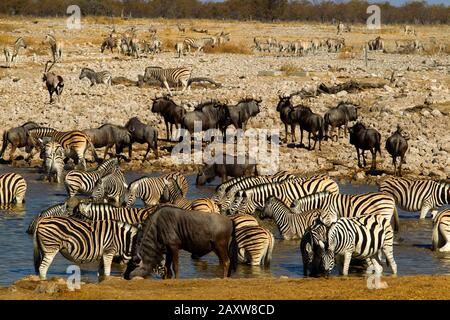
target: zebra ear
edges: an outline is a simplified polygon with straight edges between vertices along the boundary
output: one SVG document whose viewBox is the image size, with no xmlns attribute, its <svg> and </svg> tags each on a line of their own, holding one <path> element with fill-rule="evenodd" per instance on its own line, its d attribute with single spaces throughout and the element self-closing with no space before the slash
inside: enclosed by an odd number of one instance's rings
<svg viewBox="0 0 450 320">
<path fill-rule="evenodd" d="M 312 251 L 312 247 L 310 243 L 308 242 L 305 247 L 305 249 L 307 253 L 311 253 Z"/>
<path fill-rule="evenodd" d="M 320 241 L 318 242 L 320 247 L 323 249 L 325 249 L 325 245 L 322 240 L 318 240 Z"/>
</svg>

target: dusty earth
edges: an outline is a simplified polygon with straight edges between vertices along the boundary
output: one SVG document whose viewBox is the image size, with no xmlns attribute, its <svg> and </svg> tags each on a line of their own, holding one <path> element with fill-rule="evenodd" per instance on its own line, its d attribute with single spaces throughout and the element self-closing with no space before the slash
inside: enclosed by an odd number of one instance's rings
<svg viewBox="0 0 450 320">
<path fill-rule="evenodd" d="M 31 120 L 60 130 L 81 129 L 100 126 L 105 123 L 123 124 L 133 115 L 158 127 L 160 139 L 165 138 L 166 134 L 161 118 L 150 112 L 151 97 L 167 92 L 159 87 L 142 88 L 119 85 L 108 88 L 102 85 L 90 88 L 88 79 L 78 80 L 80 69 L 87 66 L 97 70 L 108 70 L 116 77 L 122 76 L 134 81 L 150 64 L 165 67 L 190 66 L 194 77 L 209 77 L 222 84 L 220 89 L 196 87 L 185 93 L 178 92 L 174 100 L 190 109 L 197 103 L 213 98 L 234 103 L 244 96 L 256 95 L 263 98 L 261 113 L 248 124 L 250 128 L 279 129 L 284 138 L 284 129 L 275 108 L 278 100 L 278 93 L 289 93 L 305 88 L 315 88 L 321 83 L 332 85 L 350 80 L 386 84 L 381 88 L 352 93 L 342 91 L 336 94 L 322 94 L 315 98 L 305 99 L 295 98 L 294 102 L 308 105 L 316 112 L 322 114 L 342 100 L 360 104 L 360 117 L 365 124 L 380 130 L 383 144 L 399 123 L 411 136 L 404 172 L 407 176 L 446 179 L 450 177 L 450 144 L 449 123 L 450 101 L 449 51 L 436 53 L 435 43 L 449 45 L 450 26 L 417 26 L 418 40 L 424 43 L 425 52 L 410 54 L 395 54 L 395 40 L 412 39 L 402 33 L 400 25 L 383 26 L 382 31 L 369 31 L 362 25 L 354 26 L 351 33 L 344 33 L 347 47 L 340 53 L 319 52 L 301 57 L 295 57 L 271 53 L 257 53 L 252 50 L 253 36 L 262 39 L 271 36 L 283 41 L 336 38 L 336 28 L 331 25 L 288 23 L 266 24 L 255 22 L 180 21 L 184 25 L 208 28 L 211 35 L 222 30 L 231 33 L 231 42 L 222 48 L 217 48 L 211 52 L 177 58 L 172 45 L 186 36 L 203 36 L 188 32 L 183 36 L 175 26 L 179 21 L 163 20 L 126 20 L 89 17 L 82 19 L 82 30 L 68 30 L 63 19 L 5 18 L 0 20 L 0 40 L 11 44 L 17 36 L 23 36 L 29 45 L 12 69 L 0 68 L 0 89 L 3 111 L 0 115 L 3 130 Z M 358 170 L 355 148 L 345 138 L 335 142 L 327 141 L 322 144 L 322 150 L 309 151 L 304 148 L 288 148 L 284 143 L 280 149 L 279 168 L 302 174 L 328 172 L 332 177 L 363 182 L 375 181 L 393 170 L 389 154 L 383 149 L 383 157 L 377 159 L 378 176 L 366 176 L 367 168 Z M 100 53 L 100 43 L 114 25 L 119 33 L 135 25 L 141 40 L 149 37 L 147 30 L 150 25 L 156 27 L 163 44 L 163 52 L 156 55 L 147 54 L 137 59 L 110 52 Z M 50 105 L 47 92 L 41 80 L 45 62 L 50 58 L 49 49 L 42 42 L 47 32 L 54 32 L 57 38 L 65 40 L 63 62 L 54 66 L 53 71 L 64 76 L 65 87 L 61 102 Z M 169 152 L 163 150 L 161 159 L 142 162 L 143 148 L 131 163 L 126 164 L 125 168 L 153 171 L 170 170 L 195 171 L 198 165 L 192 163 L 174 166 Z M 362 48 L 366 41 L 375 38 L 379 33 L 387 44 L 386 52 L 369 52 L 368 67 L 364 64 Z M 267 76 L 267 71 L 275 71 L 275 75 Z M 161 140 L 160 148 L 168 144 Z M 391 83 L 392 71 L 395 75 Z"/>
<path fill-rule="evenodd" d="M 279 278 L 257 279 L 200 279 L 178 280 L 136 280 L 128 281 L 117 277 L 110 278 L 98 284 L 82 284 L 80 290 L 69 292 L 63 278 L 52 278 L 47 281 L 38 281 L 34 275 L 20 280 L 7 288 L 0 288 L 0 299 L 47 299 L 57 300 L 62 299 L 81 300 L 85 299 L 134 300 L 146 299 L 155 300 L 273 300 L 287 299 L 291 300 L 310 299 L 340 300 L 355 299 L 361 300 L 372 299 L 392 300 L 439 299 L 450 299 L 450 276 L 417 276 L 383 277 L 380 282 L 383 289 L 368 289 L 368 283 L 374 285 L 375 281 L 369 281 L 364 277 L 353 277 L 325 278 L 315 279 L 311 278 L 297 279 Z"/>
</svg>

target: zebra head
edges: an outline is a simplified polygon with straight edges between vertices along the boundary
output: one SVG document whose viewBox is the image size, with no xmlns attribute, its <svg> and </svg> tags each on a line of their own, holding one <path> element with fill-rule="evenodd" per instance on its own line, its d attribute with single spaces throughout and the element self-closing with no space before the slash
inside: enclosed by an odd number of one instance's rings
<svg viewBox="0 0 450 320">
<path fill-rule="evenodd" d="M 105 193 L 105 189 L 104 184 L 102 179 L 99 179 L 95 185 L 93 189 L 91 197 L 92 197 L 93 201 L 97 202 L 101 202 L 103 200 Z"/>
<path fill-rule="evenodd" d="M 87 77 L 91 76 L 94 72 L 95 71 L 89 68 L 84 67 L 84 69 L 83 67 L 79 76 L 79 78 L 80 80 Z"/>
<path fill-rule="evenodd" d="M 21 37 L 17 39 L 15 43 L 15 46 L 17 49 L 22 48 L 26 49 L 27 47 L 27 46 L 23 38 Z"/>
<path fill-rule="evenodd" d="M 91 219 L 92 217 L 92 203 L 79 203 L 75 210 L 74 210 L 79 218 Z"/>
<path fill-rule="evenodd" d="M 243 191 L 239 191 L 233 202 L 232 202 L 227 211 L 228 216 L 229 215 L 233 215 L 237 213 L 243 203 L 244 199 L 244 196 L 245 192 Z"/>
<path fill-rule="evenodd" d="M 164 178 L 163 181 L 164 185 L 160 198 L 160 202 L 163 203 L 171 202 L 171 189 L 175 188 L 176 181 L 173 179 L 169 179 L 169 180 Z"/>
</svg>

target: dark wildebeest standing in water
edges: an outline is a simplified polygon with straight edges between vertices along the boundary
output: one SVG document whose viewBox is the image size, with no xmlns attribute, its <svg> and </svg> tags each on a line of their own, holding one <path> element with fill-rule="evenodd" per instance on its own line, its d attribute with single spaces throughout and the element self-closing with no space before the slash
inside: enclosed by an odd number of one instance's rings
<svg viewBox="0 0 450 320">
<path fill-rule="evenodd" d="M 109 150 L 115 145 L 116 152 L 116 156 L 122 152 L 124 147 L 128 147 L 130 150 L 132 141 L 131 138 L 131 133 L 124 127 L 119 126 L 111 124 L 105 124 L 97 128 L 83 130 L 87 134 L 88 134 L 95 148 L 100 148 L 105 147 L 104 158 L 105 160 Z"/>
<path fill-rule="evenodd" d="M 9 142 L 11 144 L 10 157 L 10 161 L 14 161 L 14 154 L 17 148 L 25 147 L 25 151 L 28 153 L 27 162 L 31 161 L 32 155 L 33 157 L 32 151 L 34 147 L 33 139 L 28 135 L 28 130 L 39 127 L 39 125 L 33 122 L 27 122 L 19 127 L 12 128 L 3 132 L 3 139 L 2 148 L 0 152 L 0 160 L 3 156 Z"/>
<path fill-rule="evenodd" d="M 136 244 L 136 249 L 125 273 L 125 278 L 130 279 L 137 276 L 144 277 L 151 274 L 153 269 L 160 265 L 165 256 L 166 278 L 172 278 L 172 269 L 176 278 L 179 278 L 179 249 L 185 250 L 198 257 L 202 257 L 212 251 L 218 256 L 223 268 L 223 278 L 228 277 L 231 273 L 230 262 L 234 270 L 236 264 L 237 250 L 234 235 L 234 224 L 228 217 L 216 214 L 208 214 L 196 211 L 188 211 L 172 206 L 160 206 L 148 219 L 144 224 L 142 235 L 138 235 L 138 240 Z"/>
<path fill-rule="evenodd" d="M 153 99 L 153 103 L 151 112 L 160 114 L 164 119 L 165 124 L 166 128 L 167 138 L 168 142 L 172 138 L 173 134 L 173 124 L 178 131 L 183 118 L 186 113 L 186 111 L 183 107 L 178 105 L 168 97 L 159 98 Z M 169 123 L 170 125 L 170 131 L 169 128 Z"/>
<path fill-rule="evenodd" d="M 404 162 L 406 152 L 408 148 L 408 144 L 407 140 L 410 138 L 402 135 L 402 130 L 398 124 L 396 131 L 386 140 L 385 148 L 388 152 L 392 156 L 394 168 L 394 175 L 397 175 L 397 168 L 396 161 L 397 157 L 400 157 L 400 162 L 398 170 L 398 174 L 400 176 L 402 175 L 401 172 L 402 163 Z"/>
<path fill-rule="evenodd" d="M 357 108 L 355 105 L 348 103 L 340 102 L 337 107 L 329 109 L 324 115 L 325 139 L 326 141 L 330 137 L 332 140 L 332 136 L 329 136 L 329 130 L 329 126 L 332 126 L 330 131 L 334 131 L 335 128 L 338 128 L 338 132 L 336 137 L 336 141 L 338 141 L 341 129 L 341 126 L 344 126 L 344 133 L 347 137 L 348 123 L 350 121 L 357 121 Z"/>
<path fill-rule="evenodd" d="M 141 122 L 137 117 L 133 117 L 125 124 L 125 128 L 131 133 L 131 139 L 132 143 L 137 142 L 141 144 L 147 143 L 147 150 L 143 160 L 144 163 L 150 150 L 150 147 L 154 151 L 156 159 L 158 158 L 158 131 L 154 128 Z M 131 160 L 132 154 L 132 144 L 130 144 L 129 151 L 129 157 Z"/>
<path fill-rule="evenodd" d="M 301 146 L 303 139 L 303 130 L 306 130 L 308 133 L 308 140 L 309 142 L 308 149 L 311 150 L 311 133 L 314 137 L 314 145 L 312 150 L 314 150 L 318 139 L 319 143 L 319 150 L 321 150 L 321 142 L 324 136 L 324 122 L 323 117 L 315 113 L 308 107 L 301 105 L 295 107 L 290 113 L 289 115 L 291 122 L 292 142 L 295 143 L 295 136 L 294 136 L 296 124 L 299 124 L 301 137 L 300 144 Z"/>
<path fill-rule="evenodd" d="M 276 111 L 280 113 L 280 118 L 283 123 L 285 126 L 285 137 L 284 142 L 286 142 L 287 144 L 288 138 L 288 125 L 292 125 L 292 121 L 290 117 L 290 114 L 293 109 L 293 106 L 291 102 L 291 96 L 285 96 L 279 95 L 279 101 L 276 108 Z M 293 133 L 293 139 L 295 139 L 295 130 Z"/>
<path fill-rule="evenodd" d="M 356 123 L 354 126 L 348 129 L 350 136 L 350 144 L 354 145 L 356 149 L 357 153 L 358 161 L 358 165 L 361 169 L 362 166 L 360 160 L 360 148 L 362 155 L 364 168 L 366 165 L 366 161 L 364 153 L 365 150 L 370 150 L 372 157 L 372 161 L 371 170 L 376 170 L 376 152 L 380 152 L 379 153 L 381 157 L 380 141 L 381 143 L 381 134 L 376 130 L 371 128 L 367 129 L 362 123 Z"/>
<path fill-rule="evenodd" d="M 251 160 L 247 157 L 245 159 L 245 163 L 241 164 L 238 163 L 238 157 L 235 156 L 223 155 L 223 161 L 220 161 L 220 163 L 206 164 L 204 166 L 199 172 L 196 179 L 196 185 L 204 185 L 213 181 L 216 176 L 221 178 L 223 183 L 227 180 L 229 176 L 234 177 L 239 177 L 257 175 L 257 171 L 256 162 Z"/>
</svg>

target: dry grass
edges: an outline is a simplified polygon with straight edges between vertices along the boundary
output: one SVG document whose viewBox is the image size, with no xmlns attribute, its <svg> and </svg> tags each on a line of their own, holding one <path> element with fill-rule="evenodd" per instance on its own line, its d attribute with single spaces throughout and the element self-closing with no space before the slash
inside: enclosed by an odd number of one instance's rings
<svg viewBox="0 0 450 320">
<path fill-rule="evenodd" d="M 362 54 L 362 49 L 358 47 L 350 46 L 351 47 L 346 46 L 338 53 L 337 58 L 337 59 L 344 60 L 353 59 Z"/>
<path fill-rule="evenodd" d="M 304 71 L 295 65 L 291 63 L 287 63 L 282 65 L 279 70 L 283 72 L 285 75 L 289 76 L 295 74 L 295 73 Z"/>
<path fill-rule="evenodd" d="M 217 45 L 213 47 L 208 47 L 204 49 L 205 54 L 206 53 L 219 53 L 240 54 L 251 54 L 251 51 L 249 47 L 245 44 L 241 42 L 239 43 L 226 43 L 221 45 Z"/>
</svg>

